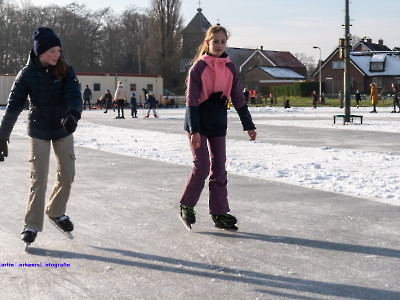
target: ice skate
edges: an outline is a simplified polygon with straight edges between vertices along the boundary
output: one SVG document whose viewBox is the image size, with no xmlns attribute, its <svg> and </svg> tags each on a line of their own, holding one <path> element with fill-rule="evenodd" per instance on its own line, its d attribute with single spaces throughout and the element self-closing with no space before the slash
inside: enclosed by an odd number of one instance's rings
<svg viewBox="0 0 400 300">
<path fill-rule="evenodd" d="M 59 230 L 65 235 L 69 238 L 72 239 L 74 238 L 71 232 L 73 229 L 74 228 L 72 222 L 70 221 L 68 216 L 62 215 L 64 216 L 62 216 L 58 218 L 53 218 L 49 217 L 50 222 Z"/>
<path fill-rule="evenodd" d="M 192 230 L 191 225 L 195 223 L 196 221 L 194 208 L 186 206 L 181 204 L 180 207 L 180 218 L 182 222 L 188 230 Z"/>
<path fill-rule="evenodd" d="M 211 215 L 213 221 L 215 225 L 215 227 L 225 230 L 238 230 L 238 227 L 236 226 L 237 220 L 235 217 L 229 214 L 225 214 L 221 215 Z"/>
<path fill-rule="evenodd" d="M 31 229 L 27 228 L 29 229 L 24 229 L 22 233 L 21 238 L 25 243 L 25 251 L 27 251 L 28 247 L 34 242 L 37 235 L 37 233 L 35 230 Z"/>
</svg>

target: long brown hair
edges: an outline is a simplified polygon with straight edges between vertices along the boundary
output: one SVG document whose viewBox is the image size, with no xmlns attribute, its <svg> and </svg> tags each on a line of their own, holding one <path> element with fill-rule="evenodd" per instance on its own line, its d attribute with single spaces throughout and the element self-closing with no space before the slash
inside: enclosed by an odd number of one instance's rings
<svg viewBox="0 0 400 300">
<path fill-rule="evenodd" d="M 54 68 L 53 67 L 51 73 L 52 71 L 53 76 L 60 80 L 64 78 L 68 74 L 69 70 L 67 65 L 65 61 L 62 56 L 61 54 L 57 62 L 57 63 Z"/>
<path fill-rule="evenodd" d="M 209 48 L 208 43 L 209 42 L 213 39 L 214 35 L 219 32 L 223 32 L 226 36 L 227 40 L 229 35 L 226 29 L 223 27 L 219 25 L 214 25 L 207 30 L 204 41 L 203 42 L 198 48 L 198 50 L 196 55 L 192 61 L 192 64 L 196 63 L 201 57 L 203 55 L 208 52 Z"/>
</svg>

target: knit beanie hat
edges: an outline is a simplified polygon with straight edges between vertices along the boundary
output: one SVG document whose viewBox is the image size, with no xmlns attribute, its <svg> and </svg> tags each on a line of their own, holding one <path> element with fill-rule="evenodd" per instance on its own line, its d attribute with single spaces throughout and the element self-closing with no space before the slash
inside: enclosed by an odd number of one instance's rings
<svg viewBox="0 0 400 300">
<path fill-rule="evenodd" d="M 54 33 L 52 29 L 43 27 L 38 27 L 35 31 L 33 35 L 34 44 L 34 48 L 33 48 L 36 55 L 38 56 L 45 52 L 51 48 L 57 46 L 61 47 L 61 42 L 57 35 Z"/>
</svg>

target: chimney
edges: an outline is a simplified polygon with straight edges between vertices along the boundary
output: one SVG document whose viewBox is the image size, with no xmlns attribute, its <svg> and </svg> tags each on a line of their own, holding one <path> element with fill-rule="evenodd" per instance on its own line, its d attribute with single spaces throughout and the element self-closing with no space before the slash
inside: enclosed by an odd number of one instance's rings
<svg viewBox="0 0 400 300">
<path fill-rule="evenodd" d="M 380 40 L 378 42 L 379 46 L 383 47 L 384 44 L 382 39 L 378 39 Z"/>
<path fill-rule="evenodd" d="M 368 38 L 367 41 L 367 43 L 371 44 L 372 43 L 372 39 Z"/>
<path fill-rule="evenodd" d="M 261 46 L 261 50 L 263 50 L 263 46 Z"/>
</svg>

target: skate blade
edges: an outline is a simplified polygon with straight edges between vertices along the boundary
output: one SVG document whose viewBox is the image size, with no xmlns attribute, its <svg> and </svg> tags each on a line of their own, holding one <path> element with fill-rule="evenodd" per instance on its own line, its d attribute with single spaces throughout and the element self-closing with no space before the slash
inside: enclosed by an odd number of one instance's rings
<svg viewBox="0 0 400 300">
<path fill-rule="evenodd" d="M 227 231 L 237 231 L 238 229 L 239 228 L 235 225 L 225 226 L 215 224 L 215 227 L 222 230 Z"/>
<path fill-rule="evenodd" d="M 182 222 L 186 228 L 190 231 L 192 230 L 191 224 L 187 224 L 181 216 L 179 214 L 179 217 Z"/>
<path fill-rule="evenodd" d="M 50 217 L 49 219 L 50 223 L 55 226 L 58 230 L 70 239 L 74 239 L 73 234 L 72 236 L 71 232 L 62 230 L 59 226 L 58 227 L 55 221 L 53 221 Z"/>
<path fill-rule="evenodd" d="M 29 246 L 32 244 L 28 242 L 25 242 L 25 246 L 24 250 L 27 251 Z"/>
</svg>

